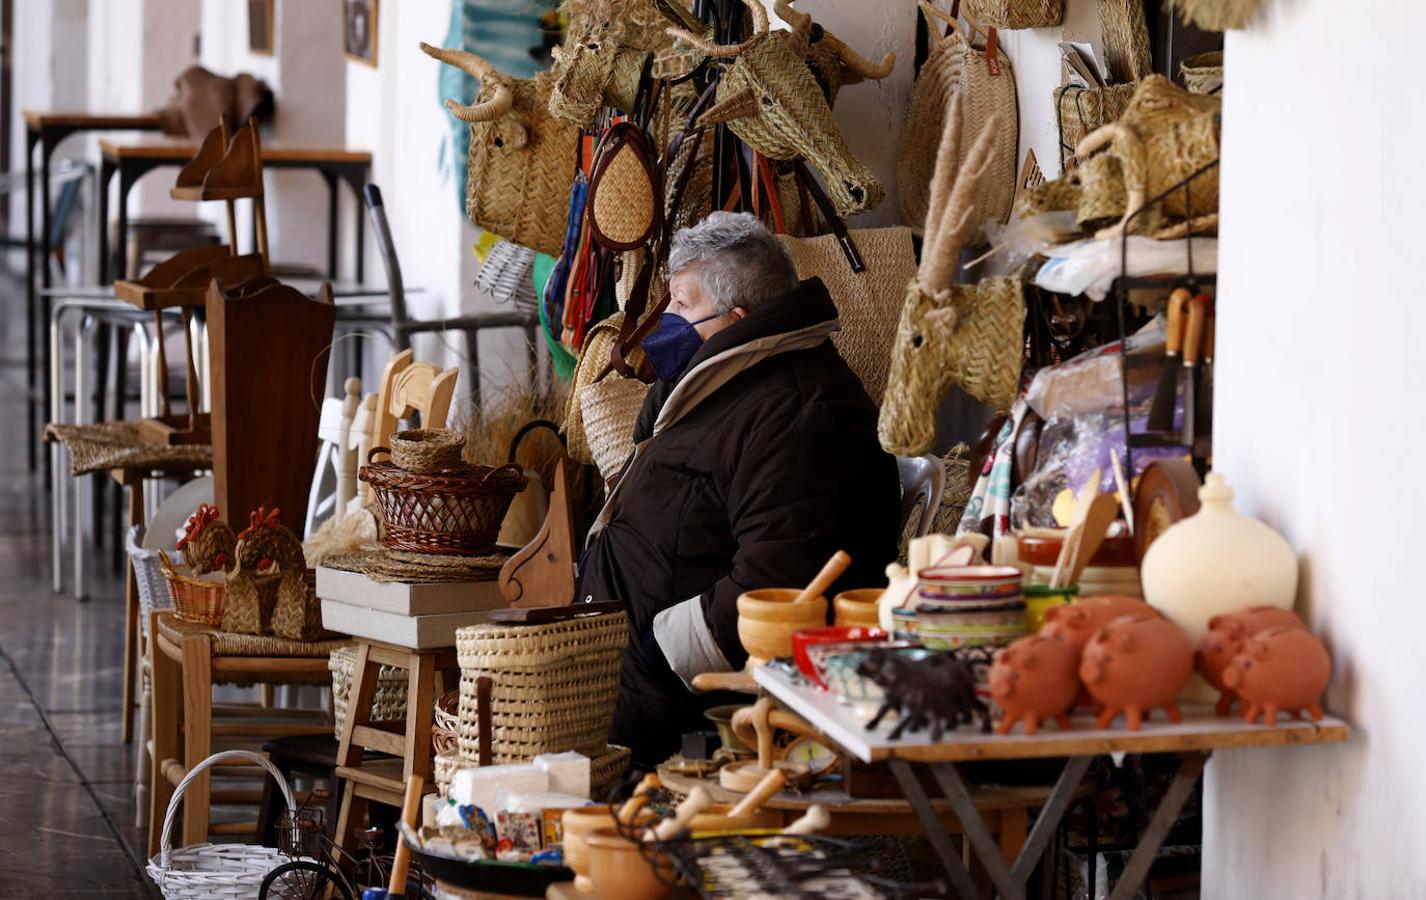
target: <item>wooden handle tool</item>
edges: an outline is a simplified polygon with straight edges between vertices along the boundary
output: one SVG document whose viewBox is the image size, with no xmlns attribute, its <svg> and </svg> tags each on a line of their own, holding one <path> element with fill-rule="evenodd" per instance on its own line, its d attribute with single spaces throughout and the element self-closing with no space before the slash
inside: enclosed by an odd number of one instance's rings
<svg viewBox="0 0 1426 900">
<path fill-rule="evenodd" d="M 685 830 L 694 817 L 713 804 L 710 795 L 700 786 L 695 786 L 689 794 L 676 808 L 673 816 L 660 822 L 653 828 L 644 832 L 643 841 L 664 841 L 672 839 Z"/>
<path fill-rule="evenodd" d="M 397 842 L 388 885 L 388 895 L 392 897 L 404 896 L 410 862 L 410 848 L 405 840 Z M 424 778 L 416 773 L 407 777 L 400 821 L 410 828 L 414 828 L 424 792 Z"/>
<path fill-rule="evenodd" d="M 1107 535 L 1108 530 L 1118 515 L 1119 506 L 1112 494 L 1104 493 L 1096 496 L 1091 504 L 1088 516 L 1080 526 L 1079 544 L 1070 565 L 1064 574 L 1065 586 L 1077 584 L 1082 573 L 1102 544 Z"/>
<path fill-rule="evenodd" d="M 828 812 L 821 804 L 812 804 L 802 816 L 785 827 L 780 833 L 785 836 L 793 836 L 815 834 L 825 830 L 830 824 L 831 820 Z"/>
<path fill-rule="evenodd" d="M 651 772 L 645 776 L 636 788 L 632 796 L 621 806 L 616 815 L 616 820 L 621 824 L 627 825 L 632 823 L 640 810 L 650 802 L 653 793 L 661 789 L 662 785 L 657 773 Z"/>
<path fill-rule="evenodd" d="M 753 790 L 744 796 L 726 815 L 730 818 L 736 818 L 751 815 L 759 810 L 772 796 L 780 791 L 786 783 L 786 775 L 783 770 L 775 768 L 768 772 Z"/>
<path fill-rule="evenodd" d="M 850 565 L 851 559 L 847 552 L 838 550 L 828 561 L 822 569 L 794 600 L 794 603 L 806 602 L 823 595 Z"/>
</svg>

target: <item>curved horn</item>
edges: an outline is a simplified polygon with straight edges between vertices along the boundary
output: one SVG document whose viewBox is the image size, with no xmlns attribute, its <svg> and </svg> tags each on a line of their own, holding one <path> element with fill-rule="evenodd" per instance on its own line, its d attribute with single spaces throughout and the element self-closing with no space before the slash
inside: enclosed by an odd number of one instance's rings
<svg viewBox="0 0 1426 900">
<path fill-rule="evenodd" d="M 803 36 L 809 33 L 813 22 L 812 16 L 793 8 L 793 0 L 775 0 L 774 10 L 780 18 L 792 27 L 793 31 Z"/>
<path fill-rule="evenodd" d="M 894 68 L 897 56 L 894 52 L 887 53 L 880 64 L 876 64 L 862 56 L 849 46 L 844 43 L 840 49 L 840 58 L 843 66 L 846 70 L 854 75 L 865 79 L 880 80 L 890 75 Z"/>
<path fill-rule="evenodd" d="M 677 41 L 681 41 L 697 49 L 710 57 L 719 58 L 730 58 L 738 55 L 744 48 L 744 44 L 719 44 L 681 28 L 670 26 L 665 29 L 665 33 Z"/>
<path fill-rule="evenodd" d="M 452 99 L 447 99 L 446 106 L 452 114 L 463 121 L 471 123 L 490 121 L 508 112 L 513 107 L 513 94 L 497 69 L 487 61 L 467 51 L 439 48 L 421 41 L 420 48 L 429 56 L 463 71 L 483 82 L 490 79 L 496 79 L 493 96 L 483 103 L 468 105 L 460 104 Z"/>
<path fill-rule="evenodd" d="M 754 26 L 754 37 L 768 33 L 769 29 L 769 22 L 766 9 L 760 0 L 744 0 L 744 4 L 753 18 Z"/>
</svg>

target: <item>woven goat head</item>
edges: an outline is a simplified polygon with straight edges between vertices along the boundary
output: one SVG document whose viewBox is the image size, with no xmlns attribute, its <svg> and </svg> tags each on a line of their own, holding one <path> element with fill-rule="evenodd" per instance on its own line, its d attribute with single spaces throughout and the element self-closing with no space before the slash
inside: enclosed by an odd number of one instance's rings
<svg viewBox="0 0 1426 900">
<path fill-rule="evenodd" d="M 552 77 L 544 72 L 532 79 L 517 79 L 500 73 L 487 61 L 469 52 L 436 48 L 422 42 L 421 50 L 444 63 L 460 68 L 481 81 L 474 104 L 464 105 L 448 100 L 447 105 L 454 116 L 470 124 L 471 137 L 467 181 L 467 215 L 473 223 L 508 240 L 550 255 L 558 255 L 562 247 L 579 134 L 578 127 L 549 114 Z"/>
<path fill-rule="evenodd" d="M 878 423 L 881 446 L 890 453 L 910 456 L 928 452 L 935 438 L 935 415 L 950 385 L 955 382 L 974 398 L 993 406 L 1008 407 L 1017 395 L 1023 348 L 1024 301 L 1020 282 L 1014 278 L 990 278 L 973 285 L 953 284 L 961 246 L 973 230 L 974 198 L 990 162 L 998 116 L 989 117 L 959 172 L 955 172 L 961 137 L 961 100 L 957 94 L 948 113 L 932 180 L 922 259 L 917 276 L 909 283 L 892 355 L 891 369 Z"/>
<path fill-rule="evenodd" d="M 869 169 L 852 155 L 833 116 L 829 100 L 808 65 L 808 40 L 811 28 L 809 19 L 807 28 L 769 33 L 767 15 L 759 0 L 744 0 L 755 23 L 755 35 L 740 44 L 719 45 L 683 29 L 670 28 L 668 33 L 712 57 L 732 60 L 719 80 L 715 103 L 699 120 L 704 125 L 726 123 L 741 140 L 771 159 L 786 160 L 802 158 L 817 170 L 840 214 L 848 216 L 873 209 L 884 197 L 884 189 Z"/>
</svg>

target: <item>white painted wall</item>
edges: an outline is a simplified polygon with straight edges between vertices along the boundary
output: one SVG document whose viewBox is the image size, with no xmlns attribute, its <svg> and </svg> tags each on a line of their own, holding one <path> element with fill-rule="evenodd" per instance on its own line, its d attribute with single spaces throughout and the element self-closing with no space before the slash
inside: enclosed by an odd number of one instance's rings
<svg viewBox="0 0 1426 900">
<path fill-rule="evenodd" d="M 1410 898 L 1426 896 L 1426 769 L 1421 762 L 1426 739 L 1426 661 L 1420 641 L 1426 613 L 1417 588 L 1425 488 L 1420 477 L 1421 403 L 1426 387 L 1418 344 L 1426 326 L 1426 286 L 1419 268 L 1420 207 L 1426 183 L 1418 152 L 1426 141 L 1426 92 L 1419 87 L 1420 36 L 1426 32 L 1426 7 L 1404 2 L 1376 3 L 1372 15 L 1343 15 L 1342 5 L 1321 0 L 1276 0 L 1255 28 L 1228 36 L 1225 105 L 1215 433 L 1216 463 L 1237 488 L 1240 510 L 1261 516 L 1288 536 L 1304 560 L 1300 607 L 1333 651 L 1335 671 L 1327 708 L 1354 724 L 1354 740 L 1342 747 L 1216 753 L 1206 776 L 1204 898 Z"/>
</svg>

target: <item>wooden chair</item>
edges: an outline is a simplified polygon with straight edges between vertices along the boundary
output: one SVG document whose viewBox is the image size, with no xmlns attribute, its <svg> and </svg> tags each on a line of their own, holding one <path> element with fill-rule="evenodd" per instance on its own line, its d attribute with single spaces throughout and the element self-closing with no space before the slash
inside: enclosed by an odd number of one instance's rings
<svg viewBox="0 0 1426 900">
<path fill-rule="evenodd" d="M 414 362 L 412 350 L 406 349 L 394 356 L 384 369 L 379 389 L 369 410 L 364 406 L 358 410 L 353 428 L 359 436 L 358 466 L 365 464 L 372 448 L 389 446 L 390 435 L 401 428 L 401 420 L 419 415 L 420 426 L 428 428 L 446 428 L 460 369 L 456 367 L 444 370 L 433 364 Z M 362 504 L 370 502 L 371 492 L 369 485 L 362 483 L 358 488 Z"/>
<path fill-rule="evenodd" d="M 310 538 L 322 520 L 329 517 L 339 519 L 347 514 L 352 500 L 357 494 L 357 472 L 364 453 L 363 443 L 368 443 L 370 412 L 376 407 L 374 394 L 368 407 L 363 407 L 360 379 L 354 377 L 346 379 L 343 397 L 324 399 L 317 433 L 320 441 L 317 464 L 308 501 L 304 536 Z M 359 415 L 363 421 L 358 425 Z"/>
</svg>

